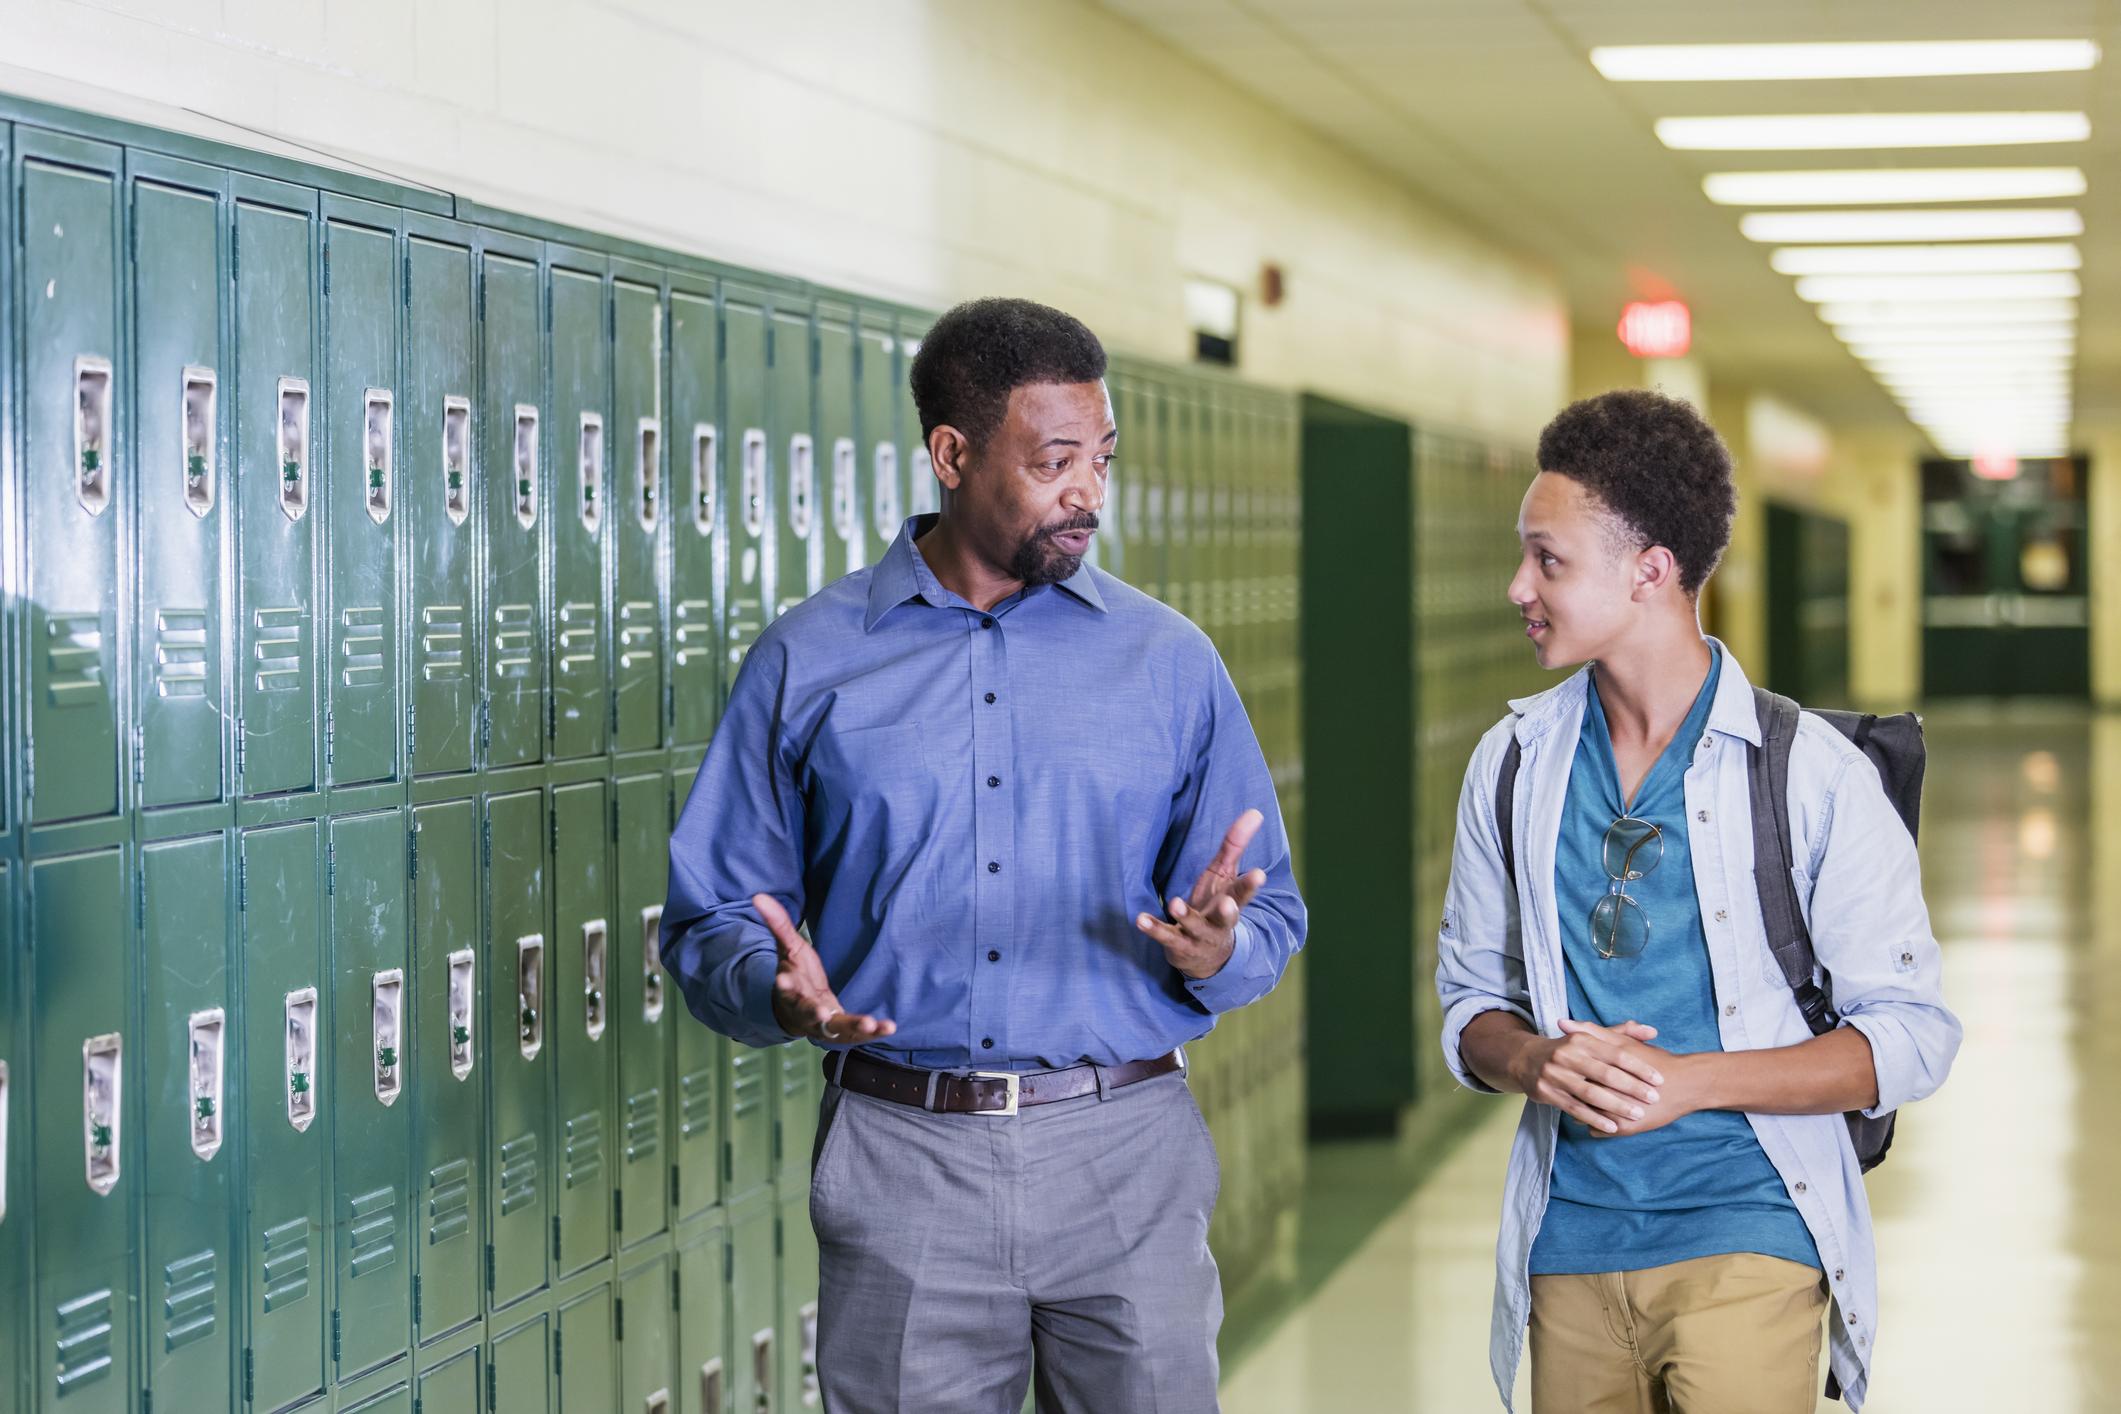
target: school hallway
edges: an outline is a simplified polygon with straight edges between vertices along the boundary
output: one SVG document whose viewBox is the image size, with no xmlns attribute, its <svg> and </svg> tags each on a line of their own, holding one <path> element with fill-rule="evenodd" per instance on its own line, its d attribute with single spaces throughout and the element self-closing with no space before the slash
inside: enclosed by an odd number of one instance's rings
<svg viewBox="0 0 2121 1414">
<path fill-rule="evenodd" d="M 2121 718 L 2052 707 L 1952 707 L 1929 716 L 1930 761 L 1922 841 L 1925 889 L 1946 961 L 1947 998 L 1965 1024 L 1965 1041 L 1947 1086 L 1903 1116 L 1891 1156 L 1868 1180 L 1877 1225 L 1883 1311 L 1868 1414 L 1953 1414 L 1997 1410 L 2084 1414 L 2121 1408 L 2121 1214 L 2113 1199 L 2121 1139 L 2121 831 L 2099 828 L 2121 809 Z M 1297 1296 L 1283 1315 L 1259 1315 L 1231 1341 L 1222 1401 L 1226 1414 L 1490 1410 L 1498 1407 L 1486 1362 L 1500 1186 L 1520 1101 L 1469 1098 L 1477 1117 L 1464 1140 L 1404 1191 L 1424 1156 L 1382 1143 L 1314 1145 L 1298 1241 Z M 1518 1408 L 1529 1407 L 1521 1372 Z"/>
</svg>

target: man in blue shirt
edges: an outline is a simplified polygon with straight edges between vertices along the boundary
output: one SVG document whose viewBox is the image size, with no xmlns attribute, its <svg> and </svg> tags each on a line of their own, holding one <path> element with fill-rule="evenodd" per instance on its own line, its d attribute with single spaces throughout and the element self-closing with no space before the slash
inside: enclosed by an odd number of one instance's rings
<svg viewBox="0 0 2121 1414">
<path fill-rule="evenodd" d="M 810 1207 L 820 1246 L 819 1370 L 826 1406 L 844 1414 L 1015 1410 L 1035 1365 L 1041 1407 L 1108 1414 L 1214 1410 L 1221 1297 L 1205 1236 L 1220 1181 L 1212 1144 L 1184 1082 L 1181 1046 L 1272 988 L 1303 939 L 1305 918 L 1267 768 L 1230 678 L 1206 635 L 1175 612 L 1086 563 L 1117 442 L 1101 345 L 1076 319 L 1024 300 L 981 300 L 950 311 L 923 340 L 911 381 L 942 498 L 941 515 L 914 517 L 876 565 L 844 578 L 769 625 L 747 657 L 673 840 L 662 957 L 699 1020 L 748 1045 L 805 1037 L 829 1051 Z"/>
<path fill-rule="evenodd" d="M 1761 743 L 1752 689 L 1739 664 L 1699 627 L 1698 594 L 1725 551 L 1736 506 L 1729 452 L 1692 407 L 1651 392 L 1622 390 L 1571 405 L 1545 429 L 1519 521 L 1522 561 L 1509 589 L 1543 668 L 1588 665 L 1557 688 L 1520 702 L 1484 739 L 1467 772 L 1438 954 L 1446 1057 L 1467 1086 L 1528 1095 L 1503 1204 L 1491 1363 L 1506 1405 L 1528 1329 L 1536 1413 L 1810 1414 L 1818 1398 L 1822 1316 L 1829 1310 L 1833 1372 L 1852 1407 L 1865 1398 L 1878 1309 L 1870 1216 L 1843 1112 L 1883 1113 L 1933 1092 L 1948 1072 L 1961 1032 L 1941 998 L 1939 955 L 1922 899 L 1916 851 L 1868 760 L 1830 726 L 1807 714 L 1790 749 L 1789 801 L 1796 881 L 1840 1026 L 1814 1038 L 1770 950 L 1752 870 L 1751 754 Z M 1510 741 L 1522 754 L 1512 799 L 1514 872 L 1505 866 L 1493 795 Z"/>
</svg>

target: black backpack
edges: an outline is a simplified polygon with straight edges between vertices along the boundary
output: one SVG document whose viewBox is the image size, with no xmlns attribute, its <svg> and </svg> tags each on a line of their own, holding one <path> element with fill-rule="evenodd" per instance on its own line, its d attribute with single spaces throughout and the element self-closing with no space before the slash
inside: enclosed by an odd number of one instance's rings
<svg viewBox="0 0 2121 1414">
<path fill-rule="evenodd" d="M 1790 749 L 1798 728 L 1800 706 L 1790 699 L 1757 687 L 1754 692 L 1763 745 L 1750 751 L 1751 812 L 1754 826 L 1756 884 L 1771 949 L 1808 1025 L 1815 1036 L 1835 1029 L 1840 1022 L 1829 993 L 1815 981 L 1816 958 L 1791 873 L 1794 861 L 1789 833 L 1787 799 Z M 1878 771 L 1886 793 L 1913 838 L 1917 835 L 1926 756 L 1920 718 L 1911 712 L 1890 716 L 1810 709 L 1859 748 Z M 1516 881 L 1512 825 L 1514 785 L 1522 753 L 1513 735 L 1502 761 L 1496 786 L 1495 813 L 1506 870 L 1514 889 Z M 1893 1138 L 1895 1114 L 1890 1111 L 1873 1119 L 1853 1110 L 1844 1115 L 1862 1171 L 1867 1172 L 1884 1160 Z"/>
</svg>

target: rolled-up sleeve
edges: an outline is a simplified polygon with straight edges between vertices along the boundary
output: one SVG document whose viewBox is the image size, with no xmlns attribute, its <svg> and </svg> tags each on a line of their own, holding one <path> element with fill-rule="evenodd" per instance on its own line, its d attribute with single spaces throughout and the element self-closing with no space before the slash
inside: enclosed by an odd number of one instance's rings
<svg viewBox="0 0 2121 1414">
<path fill-rule="evenodd" d="M 1247 809 L 1259 808 L 1265 820 L 1239 865 L 1240 873 L 1256 868 L 1266 871 L 1267 883 L 1241 912 L 1231 955 L 1220 970 L 1206 979 L 1186 979 L 1185 988 L 1199 1006 L 1214 1015 L 1236 1010 L 1269 993 L 1305 940 L 1307 912 L 1294 879 L 1288 838 L 1269 771 L 1237 690 L 1219 659 L 1208 648 L 1213 670 L 1195 732 L 1191 769 L 1173 805 L 1169 830 L 1159 855 L 1155 881 L 1161 897 L 1185 896 L 1219 849 L 1231 824 Z"/>
<path fill-rule="evenodd" d="M 1824 830 L 1812 840 L 1808 918 L 1816 957 L 1827 976 L 1833 1003 L 1844 1024 L 1863 1032 L 1872 1050 L 1879 1099 L 1867 1115 L 1880 1115 L 1931 1095 L 1946 1079 L 1962 1039 L 1962 1026 L 1942 996 L 1942 960 L 1923 898 L 1917 849 L 1867 761 L 1852 754 L 1843 763 L 1825 811 Z M 1797 879 L 1801 895 L 1808 880 Z"/>
<path fill-rule="evenodd" d="M 1511 726 L 1507 723 L 1491 732 L 1474 753 L 1462 787 L 1457 816 L 1451 872 L 1438 937 L 1436 983 L 1443 1014 L 1442 1044 L 1448 1068 L 1461 1085 L 1481 1093 L 1498 1093 L 1466 1066 L 1460 1049 L 1463 1031 L 1474 1018 L 1488 1011 L 1508 1011 L 1535 1027 L 1520 937 L 1516 895 L 1503 862 L 1492 799 L 1493 783 Z"/>
<path fill-rule="evenodd" d="M 778 961 L 774 941 L 750 902 L 755 893 L 774 895 L 794 920 L 804 917 L 802 802 L 790 763 L 784 757 L 779 707 L 786 659 L 775 637 L 756 644 L 740 670 L 729 702 L 670 841 L 669 889 L 662 922 L 661 957 L 695 1016 L 712 1029 L 752 1046 L 771 1046 L 790 1040 L 773 1015 L 771 994 Z"/>
</svg>

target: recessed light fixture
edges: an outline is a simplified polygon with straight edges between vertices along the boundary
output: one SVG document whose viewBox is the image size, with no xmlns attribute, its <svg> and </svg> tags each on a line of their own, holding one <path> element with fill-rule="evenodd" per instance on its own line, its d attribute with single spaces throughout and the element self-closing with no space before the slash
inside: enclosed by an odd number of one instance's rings
<svg viewBox="0 0 2121 1414">
<path fill-rule="evenodd" d="M 1733 206 L 1859 205 L 2069 198 L 2082 195 L 2086 189 L 2085 175 L 2078 167 L 2006 167 L 1998 168 L 1917 168 L 1723 172 L 1704 177 L 1703 187 L 1712 203 Z"/>
<path fill-rule="evenodd" d="M 1843 274 L 2022 273 L 2075 271 L 2081 269 L 2082 257 L 2076 244 L 2059 242 L 2006 242 L 1975 244 L 1815 246 L 1782 247 L 1771 253 L 1771 268 L 1785 275 Z"/>
<path fill-rule="evenodd" d="M 2075 326 L 2062 321 L 2015 324 L 1906 326 L 1857 324 L 1833 326 L 1834 334 L 1852 347 L 1889 348 L 1951 348 L 1985 346 L 2074 346 Z"/>
<path fill-rule="evenodd" d="M 2039 273 L 2031 274 L 1887 275 L 1823 275 L 1798 278 L 1795 288 L 1800 299 L 1813 303 L 1864 301 L 1973 301 L 2047 299 L 2075 299 L 2082 291 L 2076 275 L 2069 273 Z"/>
<path fill-rule="evenodd" d="M 1769 151 L 1903 149 L 2086 142 L 2092 129 L 2087 113 L 2048 110 L 2044 112 L 1853 113 L 1662 118 L 1654 122 L 1655 135 L 1670 149 L 1695 151 Z"/>
<path fill-rule="evenodd" d="M 2086 39 L 1776 43 L 1602 46 L 1590 50 L 1591 63 L 1608 80 L 1624 82 L 1704 82 L 1908 77 L 2081 71 L 2094 67 L 2100 60 L 2100 46 Z"/>
<path fill-rule="evenodd" d="M 1957 303 L 1938 301 L 1873 300 L 1836 302 L 1819 306 L 1821 320 L 1838 327 L 1955 327 L 2071 323 L 2077 320 L 2077 308 L 2072 300 L 2034 300 Z"/>
<path fill-rule="evenodd" d="M 2032 208 L 2028 209 L 1766 212 L 1750 213 L 1741 218 L 1740 231 L 1750 240 L 1769 244 L 1883 242 L 1995 241 L 2070 238 L 2083 234 L 2084 222 L 2077 210 L 2066 208 Z"/>
</svg>

